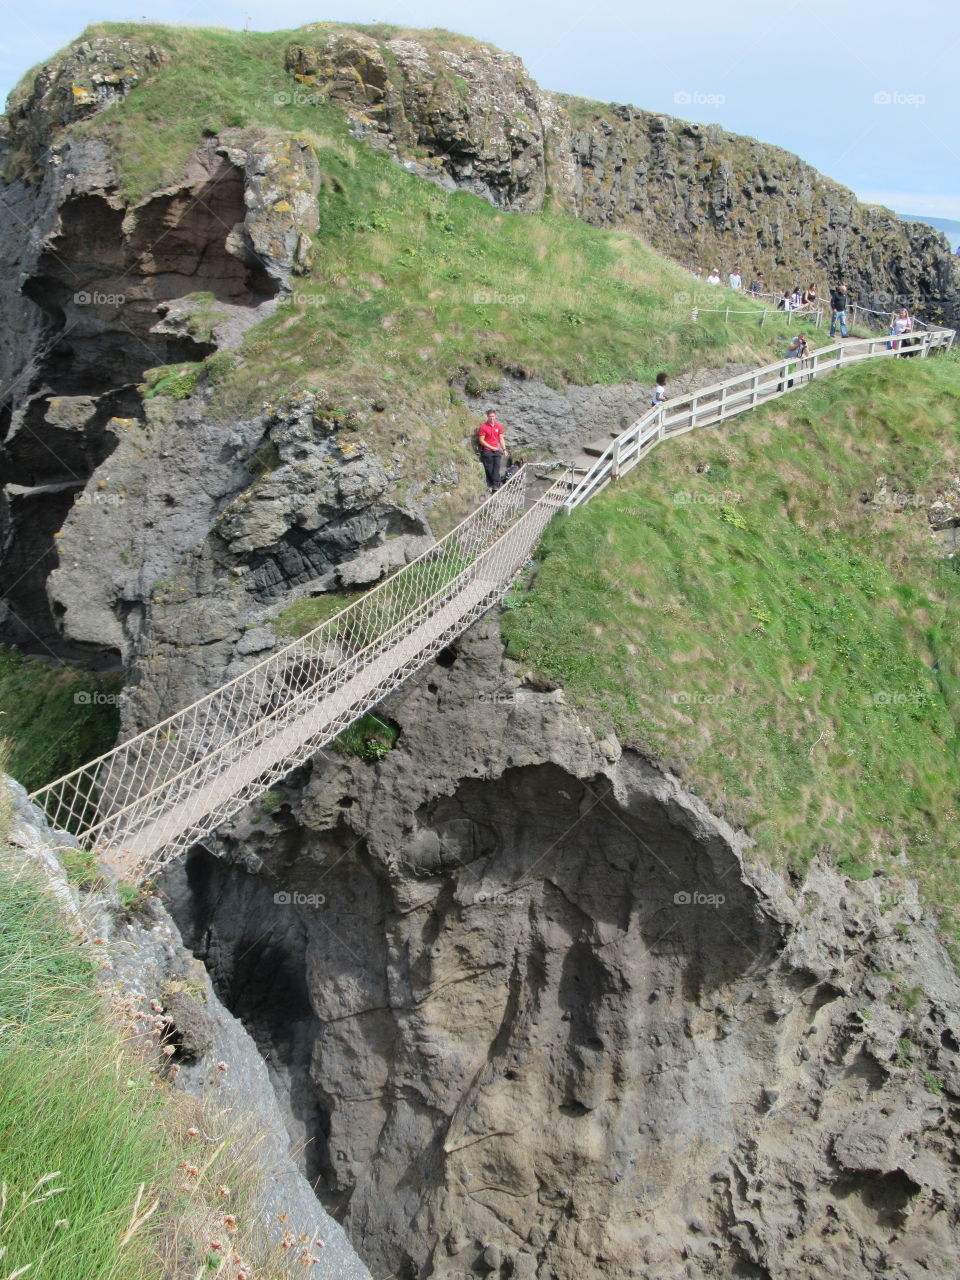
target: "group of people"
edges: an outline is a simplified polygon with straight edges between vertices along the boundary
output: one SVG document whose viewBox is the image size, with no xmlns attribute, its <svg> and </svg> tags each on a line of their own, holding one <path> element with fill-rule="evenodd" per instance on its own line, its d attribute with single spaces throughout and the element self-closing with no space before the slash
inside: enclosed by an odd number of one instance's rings
<svg viewBox="0 0 960 1280">
<path fill-rule="evenodd" d="M 490 492 L 495 492 L 517 468 L 517 464 L 512 464 L 502 425 L 496 419 L 495 410 L 489 409 L 477 432 L 478 447 Z M 841 282 L 830 291 L 831 322 L 828 336 L 835 338 L 838 329 L 842 338 L 848 337 L 846 312 L 849 301 L 848 285 Z M 795 289 L 784 293 L 777 308 L 789 312 L 818 302 L 816 286 L 811 283 L 806 290 Z M 903 307 L 890 324 L 888 348 L 896 351 L 904 337 L 916 328 L 908 309 Z M 791 341 L 784 356 L 802 362 L 809 353 L 807 339 L 799 333 Z M 657 374 L 652 393 L 651 408 L 663 407 L 667 399 L 666 385 L 667 375 L 661 372 Z M 746 292 L 758 298 L 764 291 L 763 274 L 758 272 Z M 728 275 L 729 288 L 742 290 L 742 279 L 738 267 Z M 708 284 L 721 284 L 719 272 L 715 269 L 705 278 Z M 703 269 L 699 267 L 693 272 L 697 279 L 703 280 Z M 786 385 L 793 386 L 792 377 Z"/>
<path fill-rule="evenodd" d="M 785 291 L 778 301 L 778 309 L 788 311 L 795 310 L 814 305 L 819 301 L 816 285 L 812 282 L 805 290 L 798 285 L 791 291 Z M 726 283 L 730 289 L 741 292 L 758 299 L 767 294 L 767 286 L 762 272 L 757 272 L 748 285 L 744 287 L 744 282 L 740 267 L 736 266 L 727 274 Z M 720 286 L 723 282 L 720 271 L 715 266 L 708 274 L 704 275 L 704 268 L 697 266 L 692 273 L 698 282 Z"/>
</svg>

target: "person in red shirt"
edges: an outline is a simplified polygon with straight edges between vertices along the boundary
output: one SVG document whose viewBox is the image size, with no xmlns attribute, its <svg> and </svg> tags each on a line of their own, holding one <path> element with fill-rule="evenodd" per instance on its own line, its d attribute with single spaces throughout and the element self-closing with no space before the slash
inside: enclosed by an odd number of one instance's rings
<svg viewBox="0 0 960 1280">
<path fill-rule="evenodd" d="M 495 418 L 495 411 L 491 409 L 487 413 L 486 420 L 480 425 L 477 434 L 480 455 L 486 475 L 488 486 L 492 493 L 502 486 L 507 456 L 507 447 L 502 426 Z"/>
</svg>

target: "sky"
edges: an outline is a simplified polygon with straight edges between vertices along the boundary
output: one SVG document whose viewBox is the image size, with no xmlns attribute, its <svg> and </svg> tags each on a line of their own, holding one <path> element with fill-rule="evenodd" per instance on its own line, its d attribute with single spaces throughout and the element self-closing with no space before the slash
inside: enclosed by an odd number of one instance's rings
<svg viewBox="0 0 960 1280">
<path fill-rule="evenodd" d="M 483 39 L 520 56 L 541 87 L 707 122 L 784 147 L 855 191 L 861 199 L 907 213 L 960 219 L 960 119 L 955 88 L 960 50 L 960 7 L 955 0 L 846 0 L 738 0 L 732 5 L 703 0 L 676 0 L 639 7 L 634 0 L 493 0 L 442 3 L 437 0 L 245 0 L 209 0 L 201 7 L 192 0 L 0 0 L 0 102 L 24 72 L 73 39 L 88 23 L 107 20 L 167 22 L 272 30 L 318 21 L 387 22 L 413 27 L 444 27 Z"/>
</svg>

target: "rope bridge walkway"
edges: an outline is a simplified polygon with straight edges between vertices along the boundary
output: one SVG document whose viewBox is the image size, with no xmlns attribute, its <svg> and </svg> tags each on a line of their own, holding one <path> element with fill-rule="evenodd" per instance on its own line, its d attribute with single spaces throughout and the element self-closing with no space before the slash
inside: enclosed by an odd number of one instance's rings
<svg viewBox="0 0 960 1280">
<path fill-rule="evenodd" d="M 662 439 L 699 427 L 707 427 L 784 394 L 833 369 L 870 357 L 899 355 L 879 339 L 867 339 L 824 347 L 800 362 L 788 359 L 731 379 L 654 409 L 617 437 L 590 468 L 568 470 L 528 506 L 528 468 L 524 468 L 444 538 L 345 609 L 211 693 L 98 758 L 31 794 L 54 828 L 71 834 L 124 879 L 145 880 L 305 761 L 406 680 L 497 602 L 529 559 L 554 514 L 571 511 L 635 465 Z M 952 347 L 954 331 L 939 329 L 911 336 L 911 352 L 922 356 Z"/>
</svg>

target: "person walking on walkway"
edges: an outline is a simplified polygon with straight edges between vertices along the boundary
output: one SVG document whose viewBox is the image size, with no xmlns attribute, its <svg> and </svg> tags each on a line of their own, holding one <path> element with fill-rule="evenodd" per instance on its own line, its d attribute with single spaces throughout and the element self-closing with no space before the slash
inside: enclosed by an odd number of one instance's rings
<svg viewBox="0 0 960 1280">
<path fill-rule="evenodd" d="M 667 375 L 664 371 L 657 374 L 652 394 L 651 403 L 651 408 L 658 408 L 665 404 L 667 397 L 666 389 Z"/>
<path fill-rule="evenodd" d="M 847 338 L 846 309 L 848 298 L 847 284 L 841 284 L 831 292 L 830 302 L 831 308 L 831 321 L 829 333 L 830 338 L 835 337 L 838 324 L 842 338 Z"/>
<path fill-rule="evenodd" d="M 900 309 L 892 324 L 891 331 L 896 337 L 901 337 L 905 334 L 913 330 L 914 326 L 908 310 L 906 307 Z M 891 344 L 895 351 L 901 344 L 895 341 Z"/>
<path fill-rule="evenodd" d="M 496 420 L 494 409 L 488 409 L 485 421 L 478 428 L 477 437 L 480 455 L 485 472 L 489 490 L 492 494 L 501 486 L 504 480 L 507 458 L 507 447 L 502 425 Z"/>
</svg>

